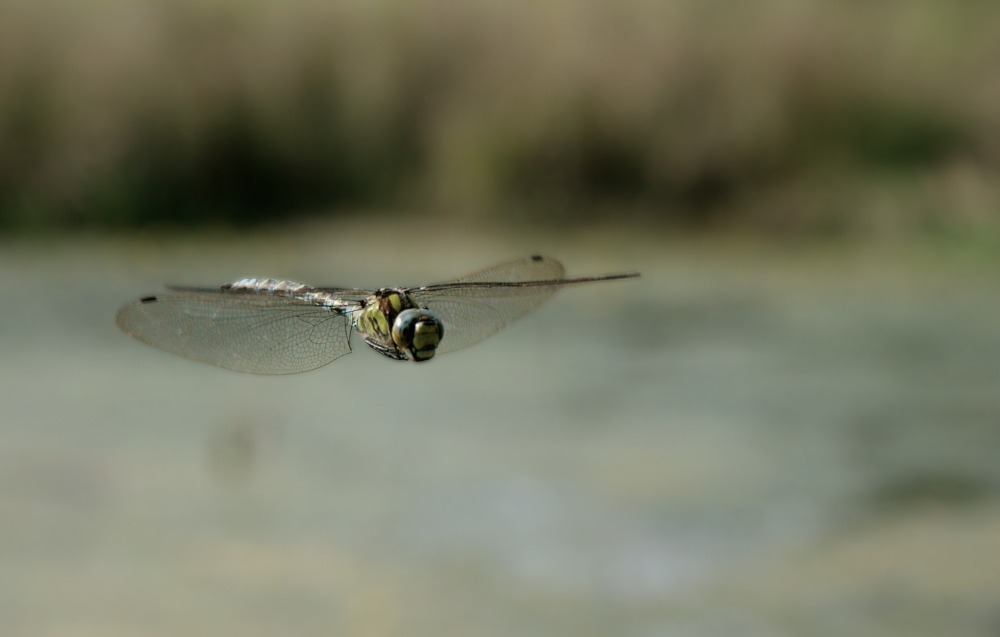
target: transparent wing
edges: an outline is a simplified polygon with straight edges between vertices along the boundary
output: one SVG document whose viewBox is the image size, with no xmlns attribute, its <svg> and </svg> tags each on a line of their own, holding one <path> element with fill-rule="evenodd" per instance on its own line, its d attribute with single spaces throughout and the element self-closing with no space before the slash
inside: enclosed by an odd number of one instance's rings
<svg viewBox="0 0 1000 637">
<path fill-rule="evenodd" d="M 237 371 L 261 374 L 290 374 L 318 368 L 350 352 L 348 318 L 337 311 L 291 298 L 268 295 L 226 293 L 218 290 L 190 290 L 178 293 L 143 298 L 121 308 L 116 317 L 116 323 L 122 330 L 141 341 L 168 352 Z"/>
<path fill-rule="evenodd" d="M 565 276 L 565 268 L 558 260 L 536 255 L 503 262 L 443 284 L 426 286 L 427 289 L 443 287 L 455 283 L 515 283 L 561 279 Z"/>
<path fill-rule="evenodd" d="M 444 322 L 444 336 L 436 352 L 447 353 L 475 344 L 500 330 L 537 307 L 568 281 L 562 280 L 566 272 L 560 262 L 549 258 L 534 256 L 505 262 L 460 278 L 452 282 L 407 290 L 418 305 L 427 307 Z"/>
</svg>

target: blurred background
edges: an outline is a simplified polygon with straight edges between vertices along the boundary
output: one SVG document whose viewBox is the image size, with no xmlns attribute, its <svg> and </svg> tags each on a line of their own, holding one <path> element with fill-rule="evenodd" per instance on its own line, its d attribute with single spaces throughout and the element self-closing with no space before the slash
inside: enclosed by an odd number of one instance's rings
<svg viewBox="0 0 1000 637">
<path fill-rule="evenodd" d="M 1000 133 L 1000 5 L 979 0 L 752 0 L 542 0 L 155 0 L 0 0 L 0 621 L 11 636 L 204 635 L 769 636 L 1000 635 Z M 418 285 L 450 279 L 502 260 L 537 252 L 561 259 L 571 276 L 640 270 L 642 279 L 574 287 L 486 342 L 422 366 L 392 364 L 355 340 L 355 354 L 309 374 L 256 378 L 172 357 L 130 340 L 113 326 L 116 308 L 167 283 L 212 285 L 244 277 L 277 277 L 330 286 Z"/>
</svg>

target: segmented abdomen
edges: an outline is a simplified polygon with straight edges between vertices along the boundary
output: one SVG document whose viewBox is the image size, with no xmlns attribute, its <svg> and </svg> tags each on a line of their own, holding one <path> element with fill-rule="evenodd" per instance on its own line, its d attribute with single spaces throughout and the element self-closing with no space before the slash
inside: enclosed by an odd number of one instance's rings
<svg viewBox="0 0 1000 637">
<path fill-rule="evenodd" d="M 299 296 L 311 292 L 313 288 L 305 284 L 289 281 L 267 278 L 263 279 L 247 278 L 230 283 L 224 284 L 221 288 L 236 291 L 241 290 L 286 296 Z"/>
<path fill-rule="evenodd" d="M 308 285 L 292 281 L 267 278 L 263 279 L 247 278 L 223 285 L 221 289 L 238 292 L 266 294 L 284 297 L 291 297 L 305 303 L 315 305 L 322 305 L 341 312 L 349 311 L 359 304 L 358 302 L 341 299 L 328 292 L 321 292 Z"/>
</svg>

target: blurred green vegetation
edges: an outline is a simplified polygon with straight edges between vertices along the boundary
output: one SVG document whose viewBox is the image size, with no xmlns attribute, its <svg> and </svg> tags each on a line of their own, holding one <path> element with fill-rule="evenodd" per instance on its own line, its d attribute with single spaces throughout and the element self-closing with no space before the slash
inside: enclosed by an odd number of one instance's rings
<svg viewBox="0 0 1000 637">
<path fill-rule="evenodd" d="M 692 228 L 739 227 L 772 233 L 913 235 L 922 232 L 975 236 L 1000 231 L 1000 4 L 970 0 L 757 0 L 750 2 L 711 0 L 435 0 L 344 2 L 301 0 L 103 0 L 99 2 L 0 0 L 0 230 L 258 222 L 299 214 L 340 214 L 367 208 L 422 209 L 444 214 L 546 221 L 605 219 L 612 214 Z"/>
</svg>

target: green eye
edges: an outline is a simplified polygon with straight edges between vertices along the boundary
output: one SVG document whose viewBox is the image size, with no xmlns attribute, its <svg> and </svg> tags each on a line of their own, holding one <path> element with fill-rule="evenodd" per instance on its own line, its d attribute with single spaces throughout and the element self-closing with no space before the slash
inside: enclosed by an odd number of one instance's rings
<svg viewBox="0 0 1000 637">
<path fill-rule="evenodd" d="M 392 331 L 392 337 L 397 347 L 404 351 L 415 361 L 426 361 L 433 357 L 438 346 L 443 336 L 443 326 L 438 318 L 426 310 L 408 309 L 399 313 L 393 324 Z"/>
</svg>

